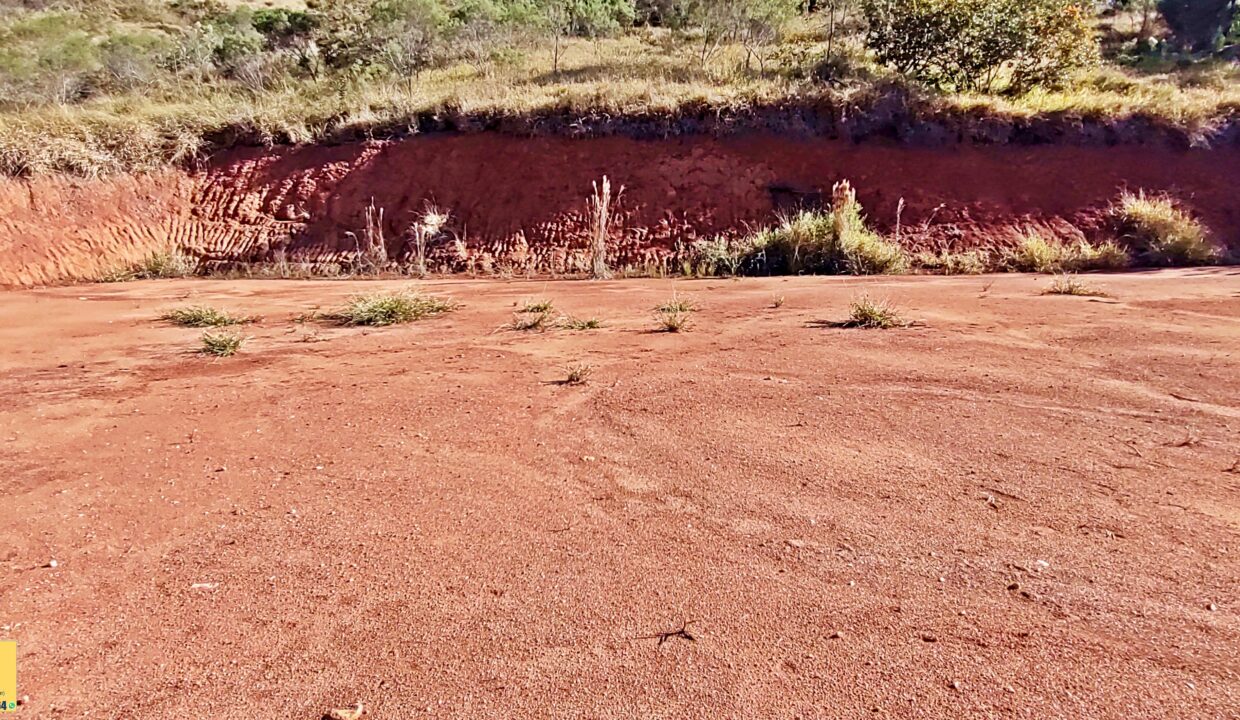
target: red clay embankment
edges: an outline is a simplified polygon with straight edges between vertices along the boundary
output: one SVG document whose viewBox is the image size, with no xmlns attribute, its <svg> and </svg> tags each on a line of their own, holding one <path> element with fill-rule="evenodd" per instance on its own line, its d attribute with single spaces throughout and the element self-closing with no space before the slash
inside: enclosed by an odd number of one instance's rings
<svg viewBox="0 0 1240 720">
<path fill-rule="evenodd" d="M 817 202 L 834 181 L 850 179 L 873 220 L 884 231 L 896 230 L 898 207 L 901 238 L 909 247 L 959 248 L 1005 241 L 1031 223 L 1062 235 L 1096 232 L 1100 213 L 1122 188 L 1172 193 L 1208 224 L 1223 243 L 1240 246 L 1240 202 L 1240 148 L 1182 150 L 1165 147 L 969 146 L 926 148 L 761 134 L 666 139 L 528 137 L 483 133 L 425 135 L 397 141 L 231 151 L 195 171 L 81 181 L 42 178 L 0 181 L 0 285 L 25 286 L 87 279 L 157 248 L 179 245 L 209 261 L 269 260 L 278 250 L 299 261 L 335 261 L 354 251 L 369 205 L 383 211 L 384 233 L 393 254 L 401 254 L 410 222 L 431 203 L 451 212 L 450 240 L 431 250 L 432 266 L 444 270 L 570 272 L 580 264 L 585 243 L 584 210 L 591 183 L 605 175 L 624 188 L 614 246 L 618 264 L 655 263 L 677 244 L 770 222 L 779 209 Z"/>
</svg>

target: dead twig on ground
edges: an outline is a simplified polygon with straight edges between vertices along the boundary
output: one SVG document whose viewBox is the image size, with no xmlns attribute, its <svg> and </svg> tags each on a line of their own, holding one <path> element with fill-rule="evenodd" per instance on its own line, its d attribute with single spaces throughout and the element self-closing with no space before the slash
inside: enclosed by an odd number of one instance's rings
<svg viewBox="0 0 1240 720">
<path fill-rule="evenodd" d="M 690 642 L 696 642 L 696 637 L 689 632 L 688 626 L 697 621 L 690 620 L 688 621 L 683 621 L 679 628 L 671 631 L 655 633 L 655 634 L 637 637 L 637 639 L 658 639 L 658 646 L 662 646 L 666 642 L 672 639 L 678 638 L 686 640 Z"/>
</svg>

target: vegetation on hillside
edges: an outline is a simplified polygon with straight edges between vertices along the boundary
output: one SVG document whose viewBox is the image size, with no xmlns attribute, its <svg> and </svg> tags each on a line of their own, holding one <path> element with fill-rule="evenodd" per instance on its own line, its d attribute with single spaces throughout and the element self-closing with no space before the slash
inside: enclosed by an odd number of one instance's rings
<svg viewBox="0 0 1240 720">
<path fill-rule="evenodd" d="M 895 90 L 929 114 L 986 112 L 1019 116 L 1060 112 L 1097 117 L 1144 116 L 1175 127 L 1198 131 L 1235 114 L 1240 103 L 1235 4 L 1174 0 L 512 0 L 283 0 L 272 6 L 214 0 L 0 0 L 0 172 L 19 175 L 53 171 L 89 174 L 145 169 L 193 158 L 211 148 L 237 144 L 290 143 L 405 131 L 433 118 L 632 115 L 673 117 L 705 108 L 735 110 L 794 102 L 859 107 Z"/>
</svg>

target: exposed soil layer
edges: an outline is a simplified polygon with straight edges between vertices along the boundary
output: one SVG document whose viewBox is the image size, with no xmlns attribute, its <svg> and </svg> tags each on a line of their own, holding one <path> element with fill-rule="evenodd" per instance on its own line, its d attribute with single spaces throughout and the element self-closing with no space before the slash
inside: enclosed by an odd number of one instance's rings
<svg viewBox="0 0 1240 720">
<path fill-rule="evenodd" d="M 447 271 L 567 273 L 583 268 L 587 233 L 585 210 L 592 183 L 606 175 L 624 189 L 612 245 L 615 264 L 651 268 L 668 262 L 668 254 L 694 240 L 770 223 L 780 210 L 819 203 L 834 181 L 850 179 L 875 224 L 913 249 L 957 249 L 1005 243 L 1031 225 L 1063 238 L 1097 233 L 1101 211 L 1125 188 L 1171 193 L 1205 221 L 1224 245 L 1240 246 L 1240 205 L 1235 199 L 1240 180 L 1240 147 L 1182 151 L 1165 147 L 967 146 L 928 148 L 758 134 L 643 140 L 618 137 L 579 139 L 482 134 L 431 134 L 398 141 L 234 151 L 194 174 L 73 182 L 62 180 L 0 180 L 0 284 L 24 286 L 98 276 L 101 267 L 118 264 L 157 247 L 182 246 L 211 264 L 279 259 L 319 263 L 349 259 L 361 244 L 367 208 L 380 213 L 389 256 L 399 259 L 410 253 L 410 226 L 431 203 L 453 214 L 446 234 L 429 248 L 432 268 Z"/>
<path fill-rule="evenodd" d="M 293 322 L 294 315 L 393 283 L 172 281 L 11 292 L 0 295 L 0 488 L 6 519 L 0 526 L 0 637 L 17 639 L 26 716 L 41 718 L 310 718 L 362 700 L 375 718 L 717 717 L 1226 718 L 1240 705 L 1240 474 L 1240 273 L 1217 269 L 1092 277 L 1112 298 L 1039 296 L 1045 278 L 828 278 L 582 283 L 427 282 L 425 290 L 454 297 L 463 307 L 446 317 L 375 331 Z M 200 333 L 156 322 L 159 313 L 192 302 L 262 316 L 241 356 L 213 361 L 191 354 Z M 562 312 L 604 319 L 595 332 L 498 332 L 517 302 L 548 297 Z M 893 332 L 831 329 L 858 291 L 889 298 L 920 324 Z M 654 334 L 649 309 L 675 292 L 700 306 L 689 332 Z M 586 386 L 562 386 L 566 364 L 595 366 Z"/>
<path fill-rule="evenodd" d="M 168 247 L 173 238 L 181 236 L 195 192 L 196 181 L 184 172 L 171 170 L 164 173 L 94 180 L 49 176 L 26 180 L 0 179 L 0 286 L 24 287 L 94 278 L 129 263 L 135 263 L 150 252 Z"/>
</svg>

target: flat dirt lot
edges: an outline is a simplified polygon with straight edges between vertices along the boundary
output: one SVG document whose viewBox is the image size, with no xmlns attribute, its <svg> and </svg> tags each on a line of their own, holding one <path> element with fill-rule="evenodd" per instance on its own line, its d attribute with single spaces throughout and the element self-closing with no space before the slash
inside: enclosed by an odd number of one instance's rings
<svg viewBox="0 0 1240 720">
<path fill-rule="evenodd" d="M 160 281 L 0 293 L 0 569 L 0 637 L 19 641 L 19 692 L 31 695 L 22 718 L 312 718 L 362 700 L 373 718 L 861 718 L 1236 718 L 1240 694 L 1240 270 L 1227 268 L 1089 277 L 1112 298 L 1040 296 L 1046 277 L 553 282 L 431 281 L 418 286 L 463 303 L 456 313 L 406 326 L 371 330 L 292 322 L 294 315 L 396 282 Z M 156 321 L 162 310 L 197 302 L 262 316 L 241 356 L 214 360 L 192 354 L 200 333 Z M 600 331 L 525 333 L 502 329 L 519 301 L 549 297 L 563 313 L 603 318 Z M 892 331 L 831 329 L 860 291 L 891 299 L 921 325 Z M 700 305 L 689 333 L 654 334 L 651 308 L 674 292 Z M 560 386 L 568 363 L 594 365 L 588 385 Z"/>
</svg>

